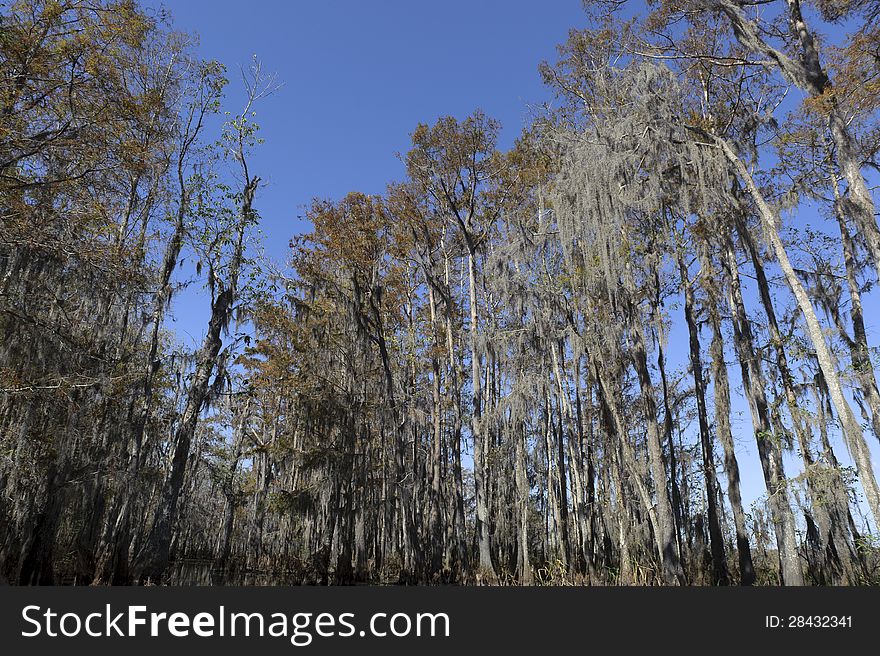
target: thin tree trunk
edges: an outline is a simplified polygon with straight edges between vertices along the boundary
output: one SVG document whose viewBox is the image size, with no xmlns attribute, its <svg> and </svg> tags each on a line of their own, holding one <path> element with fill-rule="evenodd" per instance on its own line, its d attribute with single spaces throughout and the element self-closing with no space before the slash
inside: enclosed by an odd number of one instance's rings
<svg viewBox="0 0 880 656">
<path fill-rule="evenodd" d="M 529 502 L 530 492 L 528 483 L 526 454 L 527 446 L 524 426 L 520 424 L 515 431 L 515 473 L 516 495 L 517 525 L 517 571 L 521 585 L 532 585 L 534 580 L 529 555 L 529 539 L 528 535 L 529 517 Z"/>
<path fill-rule="evenodd" d="M 470 310 L 470 339 L 473 404 L 471 422 L 471 431 L 474 444 L 474 476 L 476 511 L 475 537 L 477 544 L 479 561 L 478 580 L 493 582 L 497 579 L 492 561 L 489 536 L 488 508 L 486 493 L 486 460 L 484 436 L 484 428 L 482 424 L 482 387 L 481 376 L 482 360 L 478 346 L 478 314 L 476 288 L 476 254 L 471 246 L 467 258 L 469 306 Z"/>
<path fill-rule="evenodd" d="M 457 553 L 457 564 L 465 574 L 469 571 L 470 565 L 465 539 L 465 524 L 463 494 L 464 489 L 461 456 L 462 428 L 462 415 L 461 389 L 454 349 L 453 324 L 451 301 L 450 269 L 448 255 L 444 248 L 444 275 L 446 296 L 445 311 L 446 345 L 448 357 L 449 376 L 452 380 L 453 420 L 453 438 L 451 448 L 454 461 L 453 466 L 454 483 L 453 490 L 454 505 L 450 514 L 455 518 L 451 526 Z"/>
<path fill-rule="evenodd" d="M 852 323 L 853 337 L 849 337 L 842 325 L 838 326 L 840 334 L 849 346 L 853 370 L 863 396 L 870 409 L 870 422 L 876 438 L 880 441 L 880 395 L 868 344 L 860 289 L 856 276 L 856 261 L 855 246 L 844 216 L 837 177 L 832 180 L 835 201 L 834 208 L 841 234 L 848 291 L 850 300 L 850 314 Z M 839 313 L 834 313 L 835 318 L 839 320 Z"/>
<path fill-rule="evenodd" d="M 730 582 L 724 550 L 724 544 L 716 500 L 717 480 L 714 459 L 714 451 L 709 430 L 709 424 L 705 398 L 705 384 L 703 379 L 702 362 L 698 331 L 695 317 L 693 291 L 682 254 L 678 252 L 677 256 L 685 302 L 684 312 L 689 334 L 689 350 L 697 407 L 707 504 L 707 512 L 709 527 L 710 546 L 713 566 L 713 580 L 715 584 L 726 585 Z"/>
<path fill-rule="evenodd" d="M 728 373 L 724 353 L 724 346 L 719 308 L 722 301 L 717 287 L 716 274 L 705 245 L 701 243 L 700 248 L 702 275 L 708 296 L 706 307 L 712 334 L 710 349 L 712 364 L 712 377 L 714 382 L 715 422 L 717 435 L 724 451 L 725 474 L 727 479 L 728 495 L 733 515 L 736 537 L 741 585 L 753 585 L 756 579 L 740 490 L 740 475 L 730 422 L 730 390 Z"/>
<path fill-rule="evenodd" d="M 429 282 L 428 289 L 430 316 L 430 328 L 433 339 L 432 343 L 433 349 L 431 357 L 432 379 L 432 432 L 431 489 L 430 521 L 431 539 L 431 571 L 436 575 L 442 571 L 444 546 L 443 541 L 442 491 L 442 431 L 441 378 L 439 356 L 440 345 L 437 338 L 437 318 L 435 298 L 433 288 Z"/>
</svg>

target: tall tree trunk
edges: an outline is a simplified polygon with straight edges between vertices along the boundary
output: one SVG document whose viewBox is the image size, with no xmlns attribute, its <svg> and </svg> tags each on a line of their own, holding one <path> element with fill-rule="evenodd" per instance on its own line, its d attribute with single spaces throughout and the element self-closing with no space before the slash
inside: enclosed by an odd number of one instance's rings
<svg viewBox="0 0 880 656">
<path fill-rule="evenodd" d="M 804 581 L 798 555 L 794 520 L 790 504 L 778 437 L 774 435 L 769 417 L 763 370 L 755 349 L 750 322 L 746 313 L 739 280 L 739 272 L 732 244 L 728 238 L 725 247 L 725 267 L 728 279 L 728 299 L 733 319 L 734 341 L 740 363 L 744 390 L 747 394 L 758 451 L 768 495 L 768 501 L 775 530 L 780 566 L 780 580 L 785 585 L 803 585 Z"/>
<path fill-rule="evenodd" d="M 154 521 L 143 549 L 140 579 L 157 583 L 162 581 L 169 563 L 172 533 L 177 517 L 177 507 L 183 483 L 191 446 L 200 414 L 208 398 L 210 379 L 222 346 L 221 333 L 227 325 L 236 294 L 237 280 L 241 265 L 245 227 L 252 214 L 252 204 L 259 178 L 247 180 L 242 196 L 235 253 L 232 258 L 228 280 L 213 302 L 206 335 L 196 355 L 196 366 L 181 419 L 172 440 L 172 456 L 169 472 L 163 484 L 154 516 Z"/>
<path fill-rule="evenodd" d="M 443 541 L 442 488 L 442 457 L 443 451 L 441 385 L 441 371 L 439 357 L 440 346 L 438 336 L 436 305 L 433 287 L 428 283 L 428 290 L 430 317 L 430 328 L 433 339 L 432 343 L 433 351 L 431 357 L 432 383 L 432 439 L 430 520 L 431 542 L 431 571 L 436 575 L 442 572 L 444 547 Z"/>
<path fill-rule="evenodd" d="M 567 386 L 563 378 L 564 363 L 560 367 L 560 361 L 563 357 L 562 340 L 559 339 L 559 354 L 556 345 L 551 340 L 551 357 L 554 373 L 557 383 L 557 389 L 559 412 L 559 425 L 556 443 L 556 466 L 560 515 L 560 531 L 561 553 L 564 565 L 568 568 L 570 564 L 571 548 L 569 530 L 567 471 L 565 456 L 565 443 L 574 440 L 573 436 L 569 434 L 566 441 L 566 426 L 570 432 L 574 417 L 569 398 Z M 569 463 L 570 468 L 575 466 Z"/>
<path fill-rule="evenodd" d="M 474 447 L 473 456 L 476 511 L 475 537 L 477 544 L 479 561 L 478 580 L 493 582 L 497 579 L 492 561 L 489 536 L 488 508 L 486 492 L 486 460 L 484 436 L 484 428 L 482 424 L 482 386 L 481 377 L 482 361 L 478 341 L 478 314 L 476 284 L 476 253 L 471 245 L 467 257 L 469 305 L 470 311 L 470 339 L 473 405 L 471 420 L 471 430 Z"/>
<path fill-rule="evenodd" d="M 532 585 L 534 580 L 529 555 L 529 538 L 528 534 L 529 520 L 529 504 L 530 490 L 528 485 L 526 452 L 527 448 L 525 427 L 521 423 L 515 429 L 515 479 L 517 523 L 517 571 L 521 585 Z"/>
<path fill-rule="evenodd" d="M 705 398 L 705 384 L 703 378 L 702 361 L 698 331 L 695 317 L 693 291 L 683 256 L 679 251 L 677 256 L 685 302 L 684 312 L 689 334 L 689 352 L 698 412 L 698 418 L 707 504 L 707 512 L 713 569 L 713 580 L 715 584 L 726 585 L 730 582 L 725 555 L 723 538 L 716 500 L 717 481 L 714 458 L 714 450 L 709 429 L 708 415 Z"/>
<path fill-rule="evenodd" d="M 662 318 L 660 314 L 659 283 L 655 272 L 655 284 L 658 295 L 655 300 L 656 304 L 654 311 L 656 325 L 658 330 L 657 347 L 657 365 L 660 376 L 664 412 L 663 433 L 663 440 L 666 444 L 668 455 L 670 500 L 671 498 L 677 548 L 682 562 L 687 559 L 682 537 L 684 529 L 684 519 L 681 487 L 678 482 L 679 468 L 673 436 L 674 421 L 669 396 L 669 387 L 666 373 L 665 358 L 662 333 Z"/>
<path fill-rule="evenodd" d="M 686 582 L 677 546 L 673 509 L 667 489 L 666 472 L 657 417 L 657 409 L 652 382 L 649 374 L 642 330 L 635 315 L 635 308 L 626 309 L 630 316 L 629 339 L 642 399 L 642 404 L 647 430 L 647 448 L 656 501 L 656 529 L 663 582 L 668 585 L 684 585 Z"/>
<path fill-rule="evenodd" d="M 463 492 L 464 488 L 461 457 L 463 413 L 462 404 L 462 395 L 454 346 L 452 307 L 451 303 L 452 297 L 450 279 L 450 270 L 448 254 L 444 248 L 444 278 L 446 295 L 444 304 L 446 339 L 449 372 L 447 378 L 452 380 L 453 419 L 453 432 L 451 449 L 453 457 L 453 493 L 450 497 L 450 501 L 454 501 L 450 514 L 454 518 L 454 522 L 450 524 L 457 553 L 456 564 L 466 574 L 470 568 L 470 561 L 466 544 Z"/>
<path fill-rule="evenodd" d="M 722 301 L 716 278 L 716 272 L 712 264 L 706 245 L 701 243 L 700 250 L 702 277 L 708 296 L 706 307 L 712 334 L 710 349 L 712 364 L 712 377 L 714 381 L 715 424 L 717 435 L 724 451 L 724 464 L 727 481 L 728 495 L 733 515 L 739 564 L 740 580 L 741 585 L 753 585 L 756 579 L 740 490 L 740 475 L 730 422 L 730 389 L 719 308 Z"/>
</svg>

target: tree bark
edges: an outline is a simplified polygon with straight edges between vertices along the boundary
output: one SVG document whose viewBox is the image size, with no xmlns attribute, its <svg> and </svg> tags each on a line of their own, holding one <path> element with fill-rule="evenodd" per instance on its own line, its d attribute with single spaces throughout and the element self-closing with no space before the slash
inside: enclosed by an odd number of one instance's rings
<svg viewBox="0 0 880 656">
<path fill-rule="evenodd" d="M 724 464 L 727 481 L 728 497 L 732 509 L 736 539 L 740 578 L 741 585 L 753 585 L 756 579 L 740 489 L 740 475 L 730 422 L 730 389 L 719 308 L 722 302 L 721 295 L 717 287 L 716 272 L 712 265 L 706 244 L 700 244 L 700 251 L 702 276 L 708 297 L 706 308 L 712 332 L 710 351 L 714 384 L 715 423 L 717 435 L 724 451 Z"/>
<path fill-rule="evenodd" d="M 755 349 L 751 326 L 745 310 L 740 284 L 738 266 L 731 241 L 727 239 L 725 250 L 725 267 L 728 278 L 728 300 L 733 318 L 734 341 L 740 362 L 743 386 L 747 394 L 758 451 L 768 495 L 768 501 L 775 530 L 780 566 L 780 578 L 783 585 L 803 585 L 804 581 L 798 555 L 794 520 L 790 504 L 778 438 L 773 433 L 768 411 L 763 370 Z"/>
<path fill-rule="evenodd" d="M 706 408 L 705 393 L 699 337 L 695 316 L 693 292 L 687 269 L 682 255 L 679 251 L 677 256 L 685 302 L 684 310 L 689 336 L 689 353 L 696 397 L 707 504 L 707 513 L 714 579 L 715 584 L 725 585 L 730 582 L 724 550 L 724 545 L 716 499 L 717 480 L 714 459 L 714 451 L 709 430 L 708 412 Z"/>
</svg>

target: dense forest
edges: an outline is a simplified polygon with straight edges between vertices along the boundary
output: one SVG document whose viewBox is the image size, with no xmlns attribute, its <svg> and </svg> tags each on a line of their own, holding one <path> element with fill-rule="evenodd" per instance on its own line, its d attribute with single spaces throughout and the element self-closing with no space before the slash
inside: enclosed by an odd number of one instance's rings
<svg viewBox="0 0 880 656">
<path fill-rule="evenodd" d="M 403 179 L 390 181 L 384 194 L 314 200 L 307 212 L 311 232 L 292 236 L 288 262 L 272 263 L 259 248 L 261 174 L 250 165 L 263 137 L 255 120 L 279 83 L 255 60 L 243 76 L 246 104 L 229 107 L 225 66 L 196 57 L 193 38 L 175 30 L 168 15 L 127 0 L 18 0 L 0 8 L 0 581 L 13 584 L 350 584 L 835 585 L 880 584 L 880 489 L 875 461 L 880 435 L 877 300 L 871 298 L 880 268 L 880 231 L 873 187 L 880 178 L 880 3 L 875 0 L 656 0 L 646 3 L 584 2 L 584 21 L 539 71 L 554 97 L 507 151 L 498 147 L 500 125 L 481 111 L 412 127 Z M 196 268 L 208 306 L 198 347 L 184 348 L 167 321 L 182 288 L 185 261 Z M 765 490 L 753 505 L 742 499 L 742 450 L 757 453 Z"/>
</svg>

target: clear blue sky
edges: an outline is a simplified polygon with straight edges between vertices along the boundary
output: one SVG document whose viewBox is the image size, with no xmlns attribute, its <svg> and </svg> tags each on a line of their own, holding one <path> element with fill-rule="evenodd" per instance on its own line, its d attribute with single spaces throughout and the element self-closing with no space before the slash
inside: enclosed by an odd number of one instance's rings
<svg viewBox="0 0 880 656">
<path fill-rule="evenodd" d="M 418 0 L 322 0 L 304 1 L 170 0 L 161 4 L 170 10 L 179 29 L 200 34 L 199 54 L 226 63 L 231 81 L 228 98 L 234 113 L 239 90 L 238 65 L 247 65 L 255 53 L 268 71 L 276 72 L 284 87 L 256 108 L 265 143 L 254 156 L 253 170 L 269 183 L 257 197 L 270 255 L 283 259 L 289 237 L 306 226 L 296 218 L 312 197 L 339 197 L 350 191 L 381 193 L 389 181 L 403 177 L 403 169 L 394 153 L 407 151 L 411 132 L 419 122 L 432 122 L 441 115 L 464 116 L 478 108 L 503 122 L 502 146 L 510 145 L 526 122 L 529 106 L 549 98 L 536 69 L 541 60 L 555 57 L 555 45 L 565 40 L 569 28 L 585 24 L 580 0 L 551 0 L 539 3 L 525 0 L 448 0 L 429 2 Z"/>
<path fill-rule="evenodd" d="M 551 98 L 536 69 L 542 60 L 554 60 L 556 44 L 564 42 L 569 29 L 586 25 L 581 0 L 448 0 L 428 2 L 421 0 L 253 0 L 247 4 L 238 0 L 147 0 L 147 5 L 170 9 L 177 29 L 200 35 L 199 55 L 226 63 L 231 81 L 226 108 L 235 113 L 240 106 L 241 88 L 237 70 L 257 55 L 267 71 L 276 72 L 283 88 L 256 108 L 266 143 L 255 152 L 250 169 L 266 182 L 255 203 L 261 215 L 267 254 L 279 263 L 285 261 L 290 237 L 310 227 L 299 218 L 312 197 L 338 198 L 350 191 L 381 194 L 389 181 L 403 178 L 403 167 L 395 155 L 409 148 L 409 134 L 419 122 L 430 123 L 443 114 L 464 117 L 478 107 L 503 123 L 500 147 L 509 147 L 529 119 L 531 108 Z M 742 472 L 744 501 L 748 504 L 765 492 L 747 408 L 741 400 L 735 404 L 733 420 Z M 174 328 L 186 344 L 196 344 L 204 333 L 207 301 L 195 284 L 178 296 L 174 306 Z M 670 334 L 670 359 L 673 367 L 684 366 L 686 335 L 679 320 Z M 788 476 L 797 475 L 799 466 L 787 456 Z M 734 385 L 739 383 L 736 367 L 730 367 Z M 838 443 L 838 456 L 847 461 L 844 447 Z"/>
</svg>

